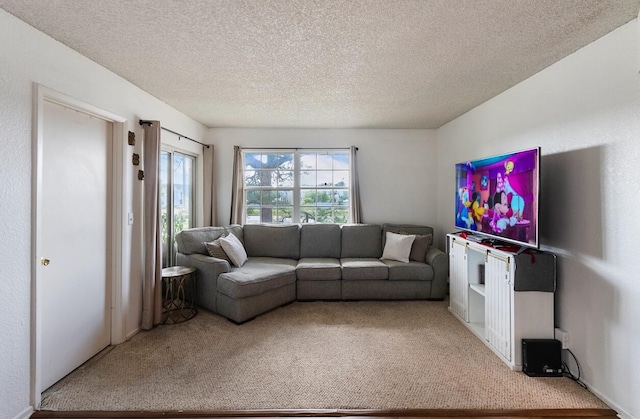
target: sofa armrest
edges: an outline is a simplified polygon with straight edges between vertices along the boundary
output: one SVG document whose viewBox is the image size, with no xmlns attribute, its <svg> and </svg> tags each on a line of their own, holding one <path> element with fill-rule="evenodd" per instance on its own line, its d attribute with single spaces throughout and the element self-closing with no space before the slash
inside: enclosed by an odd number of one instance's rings
<svg viewBox="0 0 640 419">
<path fill-rule="evenodd" d="M 183 256 L 185 263 L 192 263 L 194 265 L 188 265 L 198 268 L 220 270 L 219 274 L 220 273 L 228 272 L 230 270 L 230 266 L 229 262 L 223 259 L 217 258 L 207 255 L 197 253 L 186 255 L 181 253 L 177 253 L 178 259 Z M 180 260 L 177 261 L 180 263 Z"/>
<path fill-rule="evenodd" d="M 426 257 L 426 262 L 431 265 L 434 271 L 434 275 L 432 284 L 431 295 L 431 299 L 445 299 L 447 292 L 448 266 L 448 257 L 443 251 L 433 246 L 431 246 L 427 252 Z"/>
<path fill-rule="evenodd" d="M 197 286 L 197 304 L 213 312 L 217 312 L 216 307 L 217 279 L 220 274 L 231 271 L 230 263 L 225 260 L 209 256 L 196 253 L 187 255 L 178 252 L 177 257 L 177 264 L 183 266 L 188 266 L 196 268 L 195 274 Z"/>
</svg>

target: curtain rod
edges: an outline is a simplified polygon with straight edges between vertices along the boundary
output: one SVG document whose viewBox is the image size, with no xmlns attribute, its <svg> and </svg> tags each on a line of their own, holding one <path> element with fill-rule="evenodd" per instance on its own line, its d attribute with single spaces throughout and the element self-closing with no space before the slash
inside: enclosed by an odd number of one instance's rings
<svg viewBox="0 0 640 419">
<path fill-rule="evenodd" d="M 177 132 L 167 128 L 161 126 L 160 128 L 163 130 L 167 131 L 176 135 L 181 139 L 183 138 L 192 141 L 201 145 L 207 148 L 211 147 L 208 145 L 191 138 L 183 135 Z M 139 123 L 141 125 L 147 125 L 151 126 L 153 122 L 154 121 L 148 120 L 140 120 Z"/>
</svg>

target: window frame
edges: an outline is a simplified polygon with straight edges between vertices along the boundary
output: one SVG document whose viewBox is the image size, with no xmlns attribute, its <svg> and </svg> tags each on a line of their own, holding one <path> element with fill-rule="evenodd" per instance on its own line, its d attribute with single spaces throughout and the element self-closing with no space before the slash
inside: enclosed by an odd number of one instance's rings
<svg viewBox="0 0 640 419">
<path fill-rule="evenodd" d="M 257 223 L 291 224 L 304 223 L 301 219 L 302 209 L 306 208 L 301 202 L 301 195 L 303 190 L 314 190 L 319 191 L 328 190 L 333 191 L 337 190 L 343 191 L 348 201 L 346 206 L 331 205 L 332 223 L 346 224 L 351 222 L 351 161 L 352 157 L 349 148 L 242 148 L 242 165 L 243 175 L 242 179 L 243 191 L 243 224 L 254 224 L 248 220 L 248 209 L 252 207 L 261 209 L 270 208 L 261 202 L 259 206 L 249 205 L 248 194 L 254 191 L 292 192 L 291 209 L 291 220 L 286 222 L 282 219 L 274 221 L 263 221 L 262 216 Z M 247 171 L 258 171 L 254 169 L 247 169 L 246 154 L 292 154 L 293 186 L 246 186 Z M 301 176 L 304 170 L 301 165 L 301 159 L 304 154 L 313 154 L 320 155 L 335 154 L 344 155 L 347 159 L 346 168 L 321 169 L 317 167 L 310 169 L 316 172 L 330 171 L 332 174 L 336 172 L 347 172 L 348 178 L 343 186 L 336 186 L 333 182 L 326 187 L 318 185 L 316 180 L 316 186 L 301 186 Z M 345 212 L 345 221 L 335 221 L 334 212 L 337 207 Z M 320 208 L 316 198 L 315 205 L 316 209 Z M 316 213 L 314 220 L 318 218 Z M 322 223 L 315 220 L 314 223 Z M 281 208 L 289 208 L 284 206 Z"/>
<path fill-rule="evenodd" d="M 198 163 L 199 155 L 162 143 L 160 155 L 160 161 L 164 153 L 168 153 L 167 194 L 166 198 L 167 210 L 167 230 L 168 242 L 172 244 L 166 250 L 166 255 L 164 247 L 167 245 L 163 239 L 162 244 L 163 247 L 162 256 L 163 267 L 172 266 L 176 264 L 176 260 L 177 250 L 175 240 L 175 207 L 174 173 L 175 169 L 174 164 L 174 159 L 176 154 L 191 159 L 192 168 L 191 166 L 189 208 L 189 228 L 195 227 L 198 223 L 197 219 L 199 211 L 197 206 L 199 190 L 198 183 Z M 162 179 L 159 179 L 159 200 L 162 196 Z M 163 209 L 161 204 L 161 214 Z M 162 167 L 159 168 L 161 173 Z"/>
</svg>

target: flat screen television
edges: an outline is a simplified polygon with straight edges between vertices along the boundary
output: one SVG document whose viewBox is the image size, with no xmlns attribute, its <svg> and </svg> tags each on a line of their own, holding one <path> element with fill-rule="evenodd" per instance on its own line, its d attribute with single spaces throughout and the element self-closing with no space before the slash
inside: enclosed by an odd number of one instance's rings
<svg viewBox="0 0 640 419">
<path fill-rule="evenodd" d="M 471 233 L 476 237 L 535 248 L 539 248 L 538 224 L 540 168 L 540 147 L 536 148 L 468 161 L 456 164 L 455 169 L 456 186 L 455 227 Z"/>
</svg>

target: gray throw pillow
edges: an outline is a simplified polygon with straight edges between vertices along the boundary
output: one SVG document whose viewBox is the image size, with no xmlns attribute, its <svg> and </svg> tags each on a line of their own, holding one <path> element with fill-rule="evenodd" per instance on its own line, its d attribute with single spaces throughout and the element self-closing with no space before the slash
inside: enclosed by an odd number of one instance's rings
<svg viewBox="0 0 640 419">
<path fill-rule="evenodd" d="M 415 235 L 415 239 L 414 239 L 409 257 L 409 260 L 414 261 L 425 262 L 426 258 L 426 254 L 432 242 L 432 237 L 431 233 L 426 235 Z"/>
<path fill-rule="evenodd" d="M 206 242 L 204 243 L 210 256 L 213 257 L 225 260 L 230 263 L 232 263 L 230 259 L 222 247 L 220 243 L 220 239 L 220 238 L 225 236 L 224 235 L 211 242 Z"/>
</svg>

